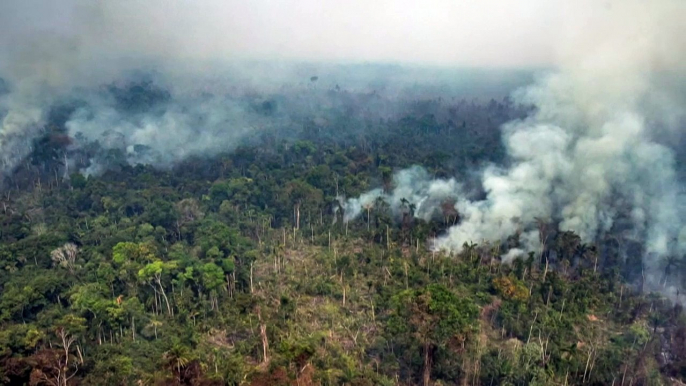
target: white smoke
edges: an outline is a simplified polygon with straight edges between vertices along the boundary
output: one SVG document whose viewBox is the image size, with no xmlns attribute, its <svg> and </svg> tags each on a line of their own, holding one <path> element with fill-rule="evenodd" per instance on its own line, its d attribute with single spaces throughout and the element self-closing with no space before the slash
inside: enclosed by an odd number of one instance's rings
<svg viewBox="0 0 686 386">
<path fill-rule="evenodd" d="M 561 45 L 561 63 L 559 71 L 545 77 L 516 95 L 517 101 L 535 104 L 537 112 L 528 119 L 509 123 L 503 127 L 503 139 L 512 164 L 506 169 L 491 167 L 483 174 L 483 186 L 487 195 L 484 201 L 460 200 L 456 206 L 462 217 L 462 222 L 436 241 L 437 248 L 460 252 L 466 242 L 499 241 L 516 233 L 522 233 L 522 253 L 538 249 L 537 220 L 559 224 L 559 229 L 573 231 L 588 243 L 611 229 L 619 218 L 628 217 L 633 222 L 628 237 L 643 240 L 649 257 L 648 267 L 656 267 L 658 257 L 684 249 L 675 242 L 682 228 L 683 199 L 680 185 L 675 175 L 674 151 L 657 141 L 656 126 L 679 130 L 677 116 L 683 116 L 685 107 L 663 102 L 684 89 L 677 85 L 657 87 L 657 78 L 680 73 L 686 54 L 683 37 L 686 6 L 683 2 L 669 0 L 649 2 L 628 0 L 610 3 L 604 10 L 592 6 L 591 20 L 572 21 L 567 38 Z M 581 1 L 579 7 L 590 6 Z"/>
<path fill-rule="evenodd" d="M 515 93 L 516 102 L 535 105 L 536 111 L 525 120 L 510 122 L 502 127 L 503 141 L 509 157 L 508 167 L 490 166 L 483 172 L 482 183 L 486 196 L 483 200 L 473 201 L 461 194 L 458 185 L 451 181 L 461 222 L 435 241 L 436 248 L 459 253 L 466 243 L 500 242 L 513 235 L 519 235 L 519 247 L 511 249 L 503 258 L 507 260 L 540 248 L 539 223 L 558 224 L 560 231 L 574 231 L 585 242 L 593 242 L 621 222 L 623 237 L 644 242 L 648 270 L 655 270 L 663 256 L 686 251 L 686 247 L 679 235 L 684 232 L 682 220 L 686 201 L 675 172 L 674 151 L 660 138 L 664 132 L 682 132 L 686 106 L 680 103 L 686 90 L 683 83 L 686 58 L 686 2 L 674 0 L 646 1 L 624 0 L 599 5 L 591 1 L 564 3 L 563 7 L 570 16 L 560 26 L 559 63 L 558 70 L 541 78 L 532 85 Z M 417 204 L 430 195 L 425 187 L 444 181 L 409 180 L 407 184 L 400 183 L 387 199 L 396 203 L 398 196 L 411 196 Z M 348 200 L 352 213 L 359 214 L 359 200 Z"/>
<path fill-rule="evenodd" d="M 351 198 L 346 200 L 344 197 L 338 197 L 340 207 L 343 211 L 343 221 L 346 223 L 356 218 L 361 214 L 363 210 L 370 209 L 376 205 L 378 199 L 386 200 L 386 197 L 382 189 L 374 189 L 363 194 L 357 198 Z M 335 213 L 338 213 L 339 207 L 335 207 Z"/>
<path fill-rule="evenodd" d="M 306 116 L 324 116 L 337 110 L 353 111 L 354 116 L 366 115 L 369 121 L 392 118 L 401 113 L 405 100 L 419 98 L 426 95 L 477 96 L 503 93 L 526 77 L 517 72 L 496 71 L 479 73 L 440 70 L 382 65 L 335 65 L 331 63 L 315 63 L 283 62 L 269 58 L 262 62 L 247 62 L 234 59 L 229 51 L 216 51 L 216 57 L 186 57 L 187 53 L 175 50 L 165 38 L 166 24 L 159 34 L 147 34 L 152 29 L 144 20 L 130 20 L 141 16 L 132 2 L 118 3 L 98 1 L 82 5 L 73 20 L 73 35 L 63 36 L 65 31 L 17 34 L 11 43 L 4 32 L 11 32 L 9 26 L 0 22 L 0 84 L 9 83 L 9 92 L 0 94 L 0 181 L 31 153 L 33 141 L 45 133 L 51 108 L 74 101 L 78 108 L 66 122 L 67 135 L 81 139 L 76 146 L 97 140 L 106 150 L 123 148 L 127 163 L 169 167 L 190 156 L 207 156 L 231 150 L 257 134 L 276 131 L 287 138 Z M 127 93 L 126 87 L 141 80 L 141 74 L 169 95 L 168 100 L 151 109 L 133 113 L 122 108 L 107 87 L 113 85 Z M 102 173 L 109 167 L 107 161 L 95 158 L 82 172 L 87 175 Z M 255 109 L 266 99 L 273 99 L 274 112 L 265 115 Z M 113 134 L 123 138 L 112 146 L 108 145 Z M 132 27 L 135 34 L 126 28 L 135 21 L 141 22 Z M 216 42 L 217 36 L 211 35 L 205 40 Z M 311 82 L 312 75 L 319 75 L 318 82 Z M 340 88 L 341 92 L 331 94 L 330 90 Z M 0 19 L 4 15 L 0 1 Z M 314 119 L 319 124 L 327 119 Z"/>
<path fill-rule="evenodd" d="M 247 111 L 246 107 L 234 100 L 217 96 L 207 96 L 202 98 L 173 95 L 171 103 L 166 103 L 157 111 L 141 114 L 129 114 L 121 112 L 111 103 L 90 104 L 75 111 L 65 125 L 70 136 L 98 142 L 106 149 L 118 149 L 125 150 L 128 162 L 134 164 L 140 163 L 161 166 L 168 166 L 189 156 L 213 154 L 235 147 L 240 140 L 247 137 L 259 128 L 266 129 L 270 123 L 256 114 Z"/>
<path fill-rule="evenodd" d="M 461 187 L 455 179 L 433 179 L 426 169 L 416 165 L 399 171 L 393 175 L 393 189 L 389 192 L 385 192 L 381 189 L 375 189 L 365 193 L 359 197 L 347 199 L 339 198 L 344 217 L 343 221 L 347 222 L 357 218 L 364 210 L 374 208 L 380 200 L 389 205 L 392 214 L 399 218 L 406 214 L 412 213 L 413 217 L 427 221 L 440 214 L 441 205 L 451 200 L 456 200 L 460 193 Z"/>
</svg>

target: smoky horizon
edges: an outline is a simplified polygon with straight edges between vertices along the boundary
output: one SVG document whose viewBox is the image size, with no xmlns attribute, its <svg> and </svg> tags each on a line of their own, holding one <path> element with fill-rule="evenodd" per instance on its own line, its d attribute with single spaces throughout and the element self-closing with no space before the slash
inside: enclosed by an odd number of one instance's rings
<svg viewBox="0 0 686 386">
<path fill-rule="evenodd" d="M 0 5 L 0 174 L 8 180 L 47 144 L 62 143 L 51 157 L 60 162 L 53 171 L 67 180 L 72 172 L 94 177 L 122 166 L 149 166 L 167 170 L 193 157 L 212 157 L 267 138 L 291 140 L 316 133 L 338 144 L 355 144 L 373 151 L 373 144 L 403 132 L 411 121 L 417 131 L 436 123 L 447 130 L 433 139 L 446 158 L 454 179 L 433 179 L 424 169 L 406 169 L 412 165 L 393 165 L 400 192 L 381 192 L 377 186 L 357 198 L 340 199 L 350 221 L 381 196 L 394 201 L 394 211 L 399 198 L 414 197 L 417 216 L 428 218 L 449 198 L 462 219 L 436 238 L 436 248 L 460 252 L 467 241 L 504 240 L 517 233 L 520 243 L 502 258 L 506 261 L 540 247 L 537 224 L 543 219 L 555 222 L 559 231 L 572 231 L 587 243 L 619 228 L 643 247 L 647 267 L 655 271 L 661 257 L 686 251 L 686 232 L 680 216 L 686 208 L 683 177 L 686 74 L 686 4 L 677 0 L 641 1 L 446 1 L 273 1 L 65 1 L 7 1 Z M 461 148 L 484 146 L 470 141 L 486 136 L 498 144 L 469 158 Z M 477 188 L 465 190 L 465 179 Z"/>
</svg>

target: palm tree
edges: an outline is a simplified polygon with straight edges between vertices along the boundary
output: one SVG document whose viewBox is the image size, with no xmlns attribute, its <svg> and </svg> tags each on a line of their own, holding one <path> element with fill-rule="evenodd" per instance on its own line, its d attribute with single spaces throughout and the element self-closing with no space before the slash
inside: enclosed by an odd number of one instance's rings
<svg viewBox="0 0 686 386">
<path fill-rule="evenodd" d="M 401 203 L 400 207 L 402 215 L 402 221 L 404 226 L 406 225 L 409 212 L 410 212 L 410 202 L 405 198 L 401 198 L 400 203 Z"/>
<path fill-rule="evenodd" d="M 594 273 L 597 271 L 598 255 L 596 248 L 592 245 L 584 244 L 580 244 L 577 248 L 580 258 L 583 260 L 593 261 Z"/>
<path fill-rule="evenodd" d="M 401 204 L 401 208 L 405 208 L 409 205 L 409 201 L 405 198 L 403 198 L 405 197 L 401 198 L 400 202 Z"/>
<path fill-rule="evenodd" d="M 462 245 L 470 259 L 470 263 L 471 262 L 475 259 L 473 259 L 475 252 L 476 248 L 479 245 L 471 241 L 470 242 L 466 242 Z"/>
<path fill-rule="evenodd" d="M 176 374 L 180 383 L 181 379 L 181 373 L 182 369 L 186 367 L 191 361 L 191 354 L 187 346 L 182 345 L 178 342 L 175 342 L 170 349 L 163 354 L 163 359 L 166 365 L 173 370 Z"/>
<path fill-rule="evenodd" d="M 681 261 L 677 257 L 673 255 L 669 255 L 663 259 L 664 271 L 661 280 L 660 280 L 665 288 L 669 276 L 670 276 L 679 270 L 674 270 L 681 265 Z"/>
<path fill-rule="evenodd" d="M 147 326 L 145 326 L 149 328 L 152 327 L 154 332 L 155 338 L 156 339 L 158 338 L 157 329 L 159 327 L 163 325 L 163 323 L 155 318 L 152 318 Z"/>
</svg>

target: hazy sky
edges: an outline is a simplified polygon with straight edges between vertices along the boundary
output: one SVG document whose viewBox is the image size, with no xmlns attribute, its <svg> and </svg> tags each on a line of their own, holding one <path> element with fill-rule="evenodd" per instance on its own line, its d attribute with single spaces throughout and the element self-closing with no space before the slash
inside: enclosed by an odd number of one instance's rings
<svg viewBox="0 0 686 386">
<path fill-rule="evenodd" d="M 239 57 L 270 59 L 274 58 L 335 61 L 375 61 L 499 67 L 510 66 L 546 65 L 552 62 L 553 46 L 566 1 L 536 0 L 242 0 L 61 0 L 2 0 L 0 4 L 0 44 L 7 48 L 11 45 L 27 45 L 31 38 L 47 32 L 54 37 L 65 34 L 77 37 L 85 55 L 126 55 L 153 54 L 183 58 L 229 59 Z"/>
</svg>

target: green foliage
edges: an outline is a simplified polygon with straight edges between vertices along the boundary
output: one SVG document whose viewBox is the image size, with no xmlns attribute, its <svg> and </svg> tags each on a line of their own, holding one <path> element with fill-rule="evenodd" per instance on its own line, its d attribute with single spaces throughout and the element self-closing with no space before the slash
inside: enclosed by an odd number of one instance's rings
<svg viewBox="0 0 686 386">
<path fill-rule="evenodd" d="M 155 254 L 153 249 L 149 244 L 128 242 L 120 242 L 114 246 L 112 253 L 113 261 L 119 265 L 123 265 L 129 262 L 136 262 L 141 263 L 153 260 L 155 259 Z"/>
<path fill-rule="evenodd" d="M 114 299 L 107 296 L 107 291 L 100 283 L 87 283 L 85 284 L 76 286 L 72 288 L 69 298 L 72 310 L 86 316 L 92 315 L 95 318 L 103 318 L 107 317 L 110 312 L 107 311 L 115 305 Z"/>
<path fill-rule="evenodd" d="M 62 170 L 49 159 L 58 146 L 34 154 L 36 162 L 23 178 L 12 179 L 0 208 L 0 384 L 27 384 L 65 358 L 79 367 L 70 385 L 174 384 L 405 385 L 423 383 L 426 373 L 431 384 L 515 385 L 558 384 L 665 384 L 668 377 L 686 379 L 686 321 L 680 308 L 659 297 L 639 293 L 630 278 L 642 276 L 640 266 L 631 252 L 624 261 L 614 245 L 586 245 L 572 231 L 552 234 L 541 250 L 505 265 L 499 252 L 518 246 L 516 236 L 498 245 L 479 240 L 454 257 L 428 251 L 421 247 L 459 218 L 459 212 L 440 219 L 400 221 L 387 201 L 378 200 L 362 218 L 345 224 L 333 215 L 336 194 L 352 197 L 374 187 L 392 188 L 394 170 L 416 163 L 427 165 L 436 176 L 463 176 L 473 161 L 501 161 L 503 154 L 498 125 L 511 117 L 505 102 L 486 107 L 464 102 L 451 111 L 440 111 L 440 101 L 419 101 L 407 117 L 374 122 L 347 108 L 325 122 L 317 117 L 291 117 L 294 138 L 255 138 L 256 145 L 244 146 L 231 153 L 188 160 L 169 170 L 127 165 L 124 151 L 97 149 L 101 161 L 115 166 L 101 176 L 71 175 L 68 182 L 54 179 Z M 120 94 L 124 108 L 157 104 L 154 90 L 143 88 Z M 69 243 L 79 248 L 74 264 L 55 261 L 50 254 Z M 672 272 L 663 279 L 668 286 L 678 285 L 681 257 L 666 259 Z M 319 126 L 329 124 L 338 132 L 335 142 Z M 246 95 L 246 105 L 260 106 L 266 101 Z M 630 240 L 623 240 L 627 250 L 636 247 Z M 63 345 L 72 340 L 65 355 Z M 460 141 L 446 141 L 446 134 Z"/>
<path fill-rule="evenodd" d="M 173 261 L 171 262 L 162 262 L 161 260 L 157 260 L 144 266 L 143 268 L 138 271 L 138 277 L 142 280 L 147 281 L 151 280 L 155 278 L 159 278 L 163 273 L 168 273 L 173 270 L 177 268 L 177 263 Z"/>
<path fill-rule="evenodd" d="M 521 283 L 517 280 L 513 278 L 509 277 L 500 277 L 493 279 L 494 287 L 499 295 L 508 300 L 525 301 L 529 296 L 527 288 Z"/>
<path fill-rule="evenodd" d="M 475 324 L 478 313 L 478 308 L 470 298 L 459 297 L 447 288 L 439 284 L 432 284 L 424 289 L 418 290 L 406 290 L 395 296 L 392 301 L 395 307 L 390 323 L 391 331 L 397 334 L 409 333 L 424 341 L 429 341 L 433 344 L 446 344 L 448 340 L 458 335 L 470 333 Z"/>
<path fill-rule="evenodd" d="M 222 286 L 224 282 L 224 271 L 219 266 L 212 262 L 208 262 L 201 266 L 202 278 L 202 282 L 204 287 L 209 290 L 215 290 Z"/>
</svg>

